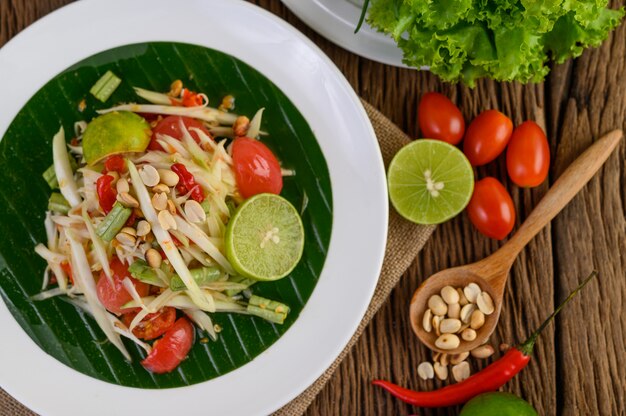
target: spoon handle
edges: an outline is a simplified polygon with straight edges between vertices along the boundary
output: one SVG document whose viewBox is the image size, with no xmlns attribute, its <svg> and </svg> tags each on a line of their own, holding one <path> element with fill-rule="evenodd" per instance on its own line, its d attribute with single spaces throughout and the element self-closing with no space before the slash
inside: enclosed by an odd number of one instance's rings
<svg viewBox="0 0 626 416">
<path fill-rule="evenodd" d="M 534 236 L 557 215 L 594 175 L 605 162 L 619 143 L 624 134 L 621 130 L 613 130 L 595 142 L 565 170 L 552 186 L 513 236 L 498 252 L 498 257 L 510 267 L 519 253 Z"/>
</svg>

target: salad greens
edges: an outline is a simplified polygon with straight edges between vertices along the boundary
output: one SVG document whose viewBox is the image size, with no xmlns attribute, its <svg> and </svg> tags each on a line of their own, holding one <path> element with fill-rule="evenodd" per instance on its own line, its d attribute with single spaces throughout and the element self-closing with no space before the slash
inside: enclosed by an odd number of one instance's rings
<svg viewBox="0 0 626 416">
<path fill-rule="evenodd" d="M 619 23 L 624 14 L 624 9 L 614 10 L 607 8 L 607 0 L 584 0 L 574 1 L 552 0 L 543 1 L 527 0 L 462 0 L 454 1 L 434 0 L 430 1 L 414 0 L 373 0 L 365 2 L 364 12 L 370 3 L 367 20 L 371 26 L 392 36 L 404 53 L 404 63 L 414 67 L 429 66 L 431 71 L 447 81 L 461 81 L 473 87 L 477 78 L 489 77 L 499 81 L 541 82 L 549 71 L 548 60 L 563 63 L 567 58 L 580 56 L 585 48 L 598 46 Z"/>
</svg>

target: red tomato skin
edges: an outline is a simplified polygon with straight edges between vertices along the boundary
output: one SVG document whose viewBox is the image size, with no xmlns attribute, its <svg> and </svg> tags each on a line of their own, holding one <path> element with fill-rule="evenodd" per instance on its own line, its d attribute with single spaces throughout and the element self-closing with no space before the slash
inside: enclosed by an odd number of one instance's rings
<svg viewBox="0 0 626 416">
<path fill-rule="evenodd" d="M 124 264 L 115 256 L 110 263 L 112 275 L 112 284 L 102 270 L 101 274 L 96 286 L 98 298 L 105 308 L 114 314 L 119 315 L 125 312 L 131 312 L 139 308 L 132 308 L 122 309 L 121 307 L 126 303 L 132 300 L 131 296 L 127 291 L 122 282 L 127 276 L 134 285 L 137 291 L 141 297 L 147 296 L 149 291 L 149 285 L 134 279 L 128 271 L 128 267 Z"/>
<path fill-rule="evenodd" d="M 520 125 L 515 129 L 509 142 L 506 154 L 506 163 L 509 176 L 514 183 L 521 187 L 534 187 L 539 185 L 544 182 L 548 175 L 550 164 L 550 150 L 546 135 L 540 126 L 532 121 L 526 121 Z"/>
<path fill-rule="evenodd" d="M 463 146 L 463 151 L 473 166 L 481 166 L 495 160 L 504 150 L 511 137 L 513 129 L 513 123 L 507 116 L 496 110 L 488 110 L 479 114 L 468 126 Z"/>
<path fill-rule="evenodd" d="M 104 173 L 108 172 L 115 171 L 121 174 L 125 171 L 126 167 L 126 163 L 123 157 L 119 155 L 112 155 L 107 158 L 105 162 L 105 171 Z"/>
<path fill-rule="evenodd" d="M 465 121 L 461 112 L 457 106 L 449 99 L 444 95 L 434 92 L 430 92 L 423 95 L 418 106 L 418 122 L 422 137 L 440 140 L 455 145 L 459 143 L 463 137 L 465 130 Z"/>
<path fill-rule="evenodd" d="M 267 193 L 280 194 L 283 185 L 282 174 L 279 162 L 270 149 L 260 141 L 245 137 L 239 137 L 234 140 L 232 146 L 232 151 L 236 180 L 239 191 L 242 196 L 246 198 L 262 193 Z"/>
<path fill-rule="evenodd" d="M 487 177 L 475 183 L 474 192 L 472 197 L 467 207 L 467 212 L 471 222 L 481 233 L 488 237 L 500 240 L 504 239 L 513 229 L 516 215 L 514 205 L 511 197 L 503 185 L 496 179 L 492 177 Z"/>
<path fill-rule="evenodd" d="M 179 365 L 189 352 L 194 341 L 194 330 L 192 326 L 186 318 L 180 318 L 174 324 L 165 334 L 160 340 L 156 341 L 151 352 L 141 363 L 146 369 L 154 373 L 159 374 L 167 373 L 172 371 Z"/>
<path fill-rule="evenodd" d="M 143 340 L 152 340 L 158 338 L 170 329 L 174 325 L 176 318 L 176 310 L 171 307 L 165 307 L 157 312 L 148 314 L 132 331 L 134 335 Z M 128 327 L 137 314 L 132 312 L 130 313 L 125 313 L 122 317 L 122 322 Z"/>
<path fill-rule="evenodd" d="M 181 140 L 183 135 L 179 125 L 179 120 L 182 119 L 183 123 L 187 128 L 191 136 L 196 143 L 200 143 L 200 138 L 196 132 L 188 129 L 197 128 L 204 132 L 207 136 L 212 137 L 206 128 L 203 123 L 193 118 L 182 116 L 167 116 L 158 123 L 154 128 L 152 132 L 151 140 L 148 147 L 149 150 L 164 150 L 157 141 L 157 134 L 164 134 L 173 137 L 174 139 Z"/>
</svg>

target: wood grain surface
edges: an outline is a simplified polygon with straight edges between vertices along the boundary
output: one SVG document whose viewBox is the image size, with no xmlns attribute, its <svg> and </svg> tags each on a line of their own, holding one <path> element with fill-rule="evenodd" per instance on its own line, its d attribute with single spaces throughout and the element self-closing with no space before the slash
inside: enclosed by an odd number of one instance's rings
<svg viewBox="0 0 626 416">
<path fill-rule="evenodd" d="M 588 287 L 542 335 L 530 365 L 503 389 L 524 397 L 543 415 L 626 415 L 626 321 L 624 314 L 626 295 L 626 146 L 623 141 L 603 168 L 561 214 L 530 243 L 514 264 L 505 293 L 501 321 L 491 341 L 494 346 L 522 341 L 570 290 L 594 268 L 600 272 L 599 280 Z M 311 38 L 336 64 L 359 95 L 380 110 L 412 137 L 419 137 L 415 111 L 419 98 L 426 91 L 441 91 L 460 105 L 467 120 L 486 109 L 495 108 L 509 115 L 516 124 L 530 118 L 544 126 L 549 137 L 552 156 L 550 183 L 587 147 L 604 133 L 616 128 L 626 129 L 626 24 L 622 24 L 600 48 L 588 50 L 579 59 L 554 67 L 545 83 L 533 85 L 480 81 L 475 89 L 443 83 L 430 73 L 391 67 L 361 58 L 331 43 L 310 29 L 277 0 L 255 0 L 254 2 L 283 18 Z M 483 237 L 474 230 L 464 214 L 456 219 L 439 227 L 335 375 L 308 410 L 307 415 L 455 415 L 459 409 L 422 410 L 404 404 L 368 384 L 374 378 L 384 378 L 413 389 L 432 389 L 442 383 L 418 380 L 416 370 L 419 363 L 431 357 L 411 331 L 407 312 L 411 295 L 421 281 L 438 270 L 478 260 L 493 252 L 502 244 Z M 0 46 L 34 21 L 72 0 L 0 0 Z M 491 175 L 504 179 L 518 210 L 518 226 L 548 189 L 548 183 L 531 190 L 518 188 L 506 180 L 504 160 L 500 157 L 497 162 L 478 170 L 478 177 Z M 473 371 L 484 367 L 487 361 L 471 363 Z M 613 1 L 613 7 L 624 5 L 623 1 Z"/>
</svg>

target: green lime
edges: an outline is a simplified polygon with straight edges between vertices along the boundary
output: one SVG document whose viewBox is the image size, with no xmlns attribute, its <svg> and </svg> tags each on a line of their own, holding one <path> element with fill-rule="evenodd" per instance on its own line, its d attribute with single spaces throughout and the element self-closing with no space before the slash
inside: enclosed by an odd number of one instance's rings
<svg viewBox="0 0 626 416">
<path fill-rule="evenodd" d="M 502 392 L 493 392 L 479 395 L 467 402 L 463 407 L 459 416 L 538 416 L 537 411 L 526 401 L 510 393 Z"/>
<path fill-rule="evenodd" d="M 92 120 L 88 125 L 84 133 L 82 143 L 84 157 L 88 164 L 92 165 L 111 155 L 130 152 L 144 152 L 150 141 L 150 127 L 146 121 L 141 117 L 131 112 L 123 111 L 118 112 L 113 112 L 102 115 Z"/>
<path fill-rule="evenodd" d="M 304 244 L 304 231 L 301 219 L 297 211 L 289 201 L 277 195 L 265 193 L 253 196 L 242 203 L 237 209 L 228 223 L 225 236 L 225 248 L 228 259 L 235 270 L 243 276 L 257 280 L 272 281 L 284 277 L 294 269 L 302 256 Z"/>
<path fill-rule="evenodd" d="M 420 224 L 438 224 L 446 221 L 458 215 L 468 204 L 472 195 L 474 184 L 474 177 L 472 167 L 463 153 L 457 148 L 442 141 L 426 139 L 421 139 L 412 142 L 404 147 L 395 155 L 388 169 L 388 180 L 390 200 L 398 213 L 408 220 Z"/>
</svg>

